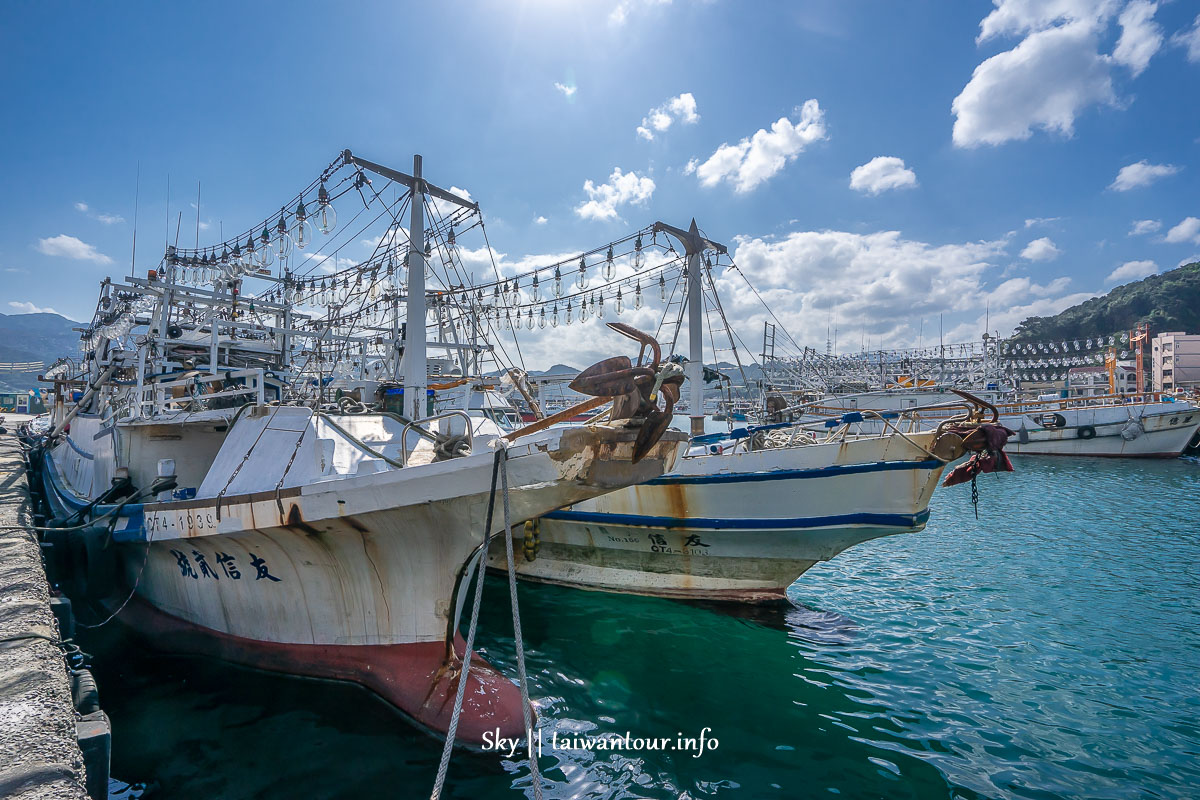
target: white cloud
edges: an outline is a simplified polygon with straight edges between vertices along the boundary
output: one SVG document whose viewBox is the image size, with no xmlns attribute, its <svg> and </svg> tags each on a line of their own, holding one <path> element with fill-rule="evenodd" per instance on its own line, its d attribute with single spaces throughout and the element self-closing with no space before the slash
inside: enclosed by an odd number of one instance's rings
<svg viewBox="0 0 1200 800">
<path fill-rule="evenodd" d="M 850 188 L 873 195 L 877 195 L 888 190 L 918 186 L 916 174 L 906 167 L 902 159 L 891 156 L 877 156 L 867 163 L 857 167 L 852 171 L 850 179 Z"/>
<path fill-rule="evenodd" d="M 649 176 L 640 176 L 635 172 L 623 173 L 619 167 L 615 167 L 607 183 L 597 185 L 590 179 L 585 181 L 583 188 L 589 199 L 575 208 L 575 213 L 582 218 L 598 220 L 616 219 L 618 207 L 629 203 L 643 205 L 652 195 L 656 187 L 655 182 Z"/>
<path fill-rule="evenodd" d="M 1198 15 L 1192 27 L 1184 31 L 1178 33 L 1172 37 L 1172 43 L 1186 48 L 1188 60 L 1193 63 L 1200 63 L 1200 15 Z"/>
<path fill-rule="evenodd" d="M 27 314 L 42 313 L 59 314 L 53 308 L 47 307 L 40 307 L 30 302 L 24 301 L 9 301 L 8 306 L 14 309 L 19 313 Z"/>
<path fill-rule="evenodd" d="M 976 41 L 981 42 L 993 37 L 1005 35 L 1024 35 L 1047 29 L 1061 23 L 1083 22 L 1098 26 L 1115 14 L 1119 4 L 1118 0 L 993 0 L 996 7 L 981 23 L 981 31 Z"/>
<path fill-rule="evenodd" d="M 548 219 L 542 215 L 540 215 L 534 218 L 534 224 L 539 225 L 544 225 L 548 223 Z"/>
<path fill-rule="evenodd" d="M 1200 263 L 1200 254 L 1195 254 L 1182 260 L 1178 263 L 1177 267 L 1180 267 L 1194 263 Z"/>
<path fill-rule="evenodd" d="M 960 148 L 1028 139 L 1036 128 L 1072 136 L 1075 117 L 1092 104 L 1114 104 L 1116 100 L 1111 81 L 1109 59 L 1098 52 L 1098 32 L 1093 22 L 1082 20 L 1031 33 L 1013 49 L 993 56 L 977 66 L 970 80 L 951 104 L 956 118 L 953 129 L 953 141 Z M 1043 4 L 1048 7 L 1071 5 L 1065 2 Z M 984 33 L 990 29 L 985 18 Z M 1051 19 L 1064 18 L 1061 12 Z M 1016 4 L 1004 3 L 1001 8 Z"/>
<path fill-rule="evenodd" d="M 696 111 L 697 105 L 694 96 L 690 93 L 683 93 L 669 99 L 659 106 L 649 111 L 636 131 L 638 136 L 647 140 L 654 140 L 655 132 L 662 133 L 669 129 L 675 120 L 679 120 L 682 124 L 695 124 L 700 118 Z"/>
<path fill-rule="evenodd" d="M 617 26 L 623 25 L 633 11 L 639 7 L 669 5 L 672 0 L 620 0 L 610 13 L 608 19 L 610 24 Z"/>
<path fill-rule="evenodd" d="M 100 222 L 106 225 L 110 225 L 125 222 L 124 218 L 119 215 L 96 212 L 90 209 L 89 204 L 82 202 L 75 202 L 74 207 L 80 212 L 86 214 L 89 218 Z"/>
<path fill-rule="evenodd" d="M 37 250 L 45 255 L 90 261 L 101 264 L 109 264 L 113 262 L 111 258 L 99 252 L 92 245 L 84 243 L 76 237 L 62 234 L 57 236 L 40 239 L 37 245 Z"/>
<path fill-rule="evenodd" d="M 1024 221 L 1024 227 L 1027 229 L 1037 225 L 1046 225 L 1052 222 L 1058 221 L 1061 217 L 1044 217 L 1040 218 L 1029 218 Z"/>
<path fill-rule="evenodd" d="M 1181 170 L 1178 166 L 1167 164 L 1151 164 L 1144 159 L 1140 161 L 1121 168 L 1110 188 L 1116 191 L 1124 191 L 1148 185 L 1158 179 L 1176 174 Z"/>
<path fill-rule="evenodd" d="M 1117 268 L 1106 277 L 1106 283 L 1125 283 L 1141 279 L 1158 272 L 1158 268 L 1154 261 L 1148 260 L 1137 260 L 1126 262 Z"/>
<path fill-rule="evenodd" d="M 1113 54 L 1113 59 L 1129 68 L 1135 78 L 1144 71 L 1153 55 L 1158 51 L 1163 42 L 1162 28 L 1152 20 L 1157 8 L 1157 4 L 1148 0 L 1132 0 L 1119 17 L 1122 33 Z"/>
<path fill-rule="evenodd" d="M 970 339 L 978 339 L 990 294 L 983 287 L 984 274 L 1004 255 L 1006 240 L 939 245 L 904 239 L 896 230 L 865 234 L 827 230 L 816 232 L 797 232 L 779 240 L 739 237 L 732 258 L 764 297 L 791 334 L 802 344 L 823 343 L 829 323 L 853 334 L 856 344 L 860 331 L 887 347 L 916 346 L 923 317 L 927 341 L 930 330 L 929 320 L 940 314 L 979 316 L 970 326 Z M 718 280 L 727 315 L 746 341 L 751 341 L 754 329 L 761 332 L 764 311 L 739 278 L 728 275 Z M 1039 286 L 1025 278 L 1007 282 L 997 296 L 1010 303 L 1032 300 L 1038 308 L 1064 301 L 1052 295 L 1066 288 L 1065 278 Z M 994 301 L 990 308 L 994 328 L 1000 315 Z M 1010 325 L 1025 319 L 1020 315 Z"/>
<path fill-rule="evenodd" d="M 573 98 L 577 91 L 577 86 L 573 84 L 569 85 L 559 82 L 555 82 L 553 85 L 555 89 L 562 93 L 566 98 L 571 99 Z"/>
<path fill-rule="evenodd" d="M 1032 241 L 1027 244 L 1020 254 L 1020 257 L 1033 261 L 1048 261 L 1057 258 L 1061 252 L 1049 237 L 1043 237 Z"/>
<path fill-rule="evenodd" d="M 1156 232 L 1161 229 L 1162 225 L 1160 220 L 1147 219 L 1143 220 L 1135 220 L 1128 235 L 1133 236 L 1150 234 Z"/>
<path fill-rule="evenodd" d="M 729 181 L 738 193 L 749 192 L 782 170 L 786 164 L 792 161 L 812 143 L 827 138 L 823 112 L 816 99 L 809 99 L 800 108 L 800 120 L 794 124 L 785 116 L 773 123 L 770 130 L 762 129 L 735 145 L 724 143 L 705 161 L 688 170 L 696 173 L 703 185 L 714 186 L 722 181 Z"/>
<path fill-rule="evenodd" d="M 1169 243 L 1181 243 L 1191 241 L 1200 244 L 1200 219 L 1189 216 L 1170 229 L 1166 235 L 1165 241 Z"/>
</svg>

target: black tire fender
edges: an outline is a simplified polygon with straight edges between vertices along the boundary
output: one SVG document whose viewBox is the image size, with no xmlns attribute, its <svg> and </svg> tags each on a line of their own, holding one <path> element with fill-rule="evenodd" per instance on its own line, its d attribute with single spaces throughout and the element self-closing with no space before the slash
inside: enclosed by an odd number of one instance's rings
<svg viewBox="0 0 1200 800">
<path fill-rule="evenodd" d="M 1089 425 L 1079 426 L 1077 430 L 1077 437 L 1081 439 L 1088 440 L 1095 438 L 1096 434 L 1096 431 L 1094 427 Z"/>
</svg>

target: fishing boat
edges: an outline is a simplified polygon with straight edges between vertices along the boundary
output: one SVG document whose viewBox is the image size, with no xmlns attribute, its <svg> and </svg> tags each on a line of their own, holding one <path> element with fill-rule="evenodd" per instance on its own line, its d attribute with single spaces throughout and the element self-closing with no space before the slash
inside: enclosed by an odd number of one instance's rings
<svg viewBox="0 0 1200 800">
<path fill-rule="evenodd" d="M 31 458 L 54 518 L 48 541 L 67 563 L 70 591 L 149 636 L 157 648 L 213 656 L 265 670 L 355 682 L 376 693 L 429 733 L 444 735 L 456 714 L 453 698 L 464 674 L 464 640 L 457 632 L 470 578 L 490 536 L 503 530 L 505 514 L 515 522 L 662 475 L 672 465 L 684 435 L 664 430 L 649 394 L 592 424 L 556 429 L 543 422 L 514 430 L 480 412 L 491 399 L 479 363 L 489 351 L 486 315 L 469 293 L 448 301 L 456 259 L 455 231 L 483 225 L 477 204 L 425 181 L 418 155 L 411 176 L 344 152 L 275 219 L 224 243 L 188 251 L 172 245 L 148 276 L 103 282 L 94 318 L 81 335 L 82 367 L 56 376 L 51 431 L 36 441 Z M 522 695 L 515 684 L 474 655 L 456 728 L 461 741 L 478 746 L 485 731 L 524 734 Z M 388 226 L 370 259 L 329 271 L 300 252 L 312 243 L 314 221 L 323 234 L 358 243 L 368 232 L 349 225 L 335 232 L 333 203 L 346 195 Z M 449 381 L 427 356 L 427 348 L 442 348 L 460 376 Z M 456 335 L 428 340 L 429 327 Z M 459 403 L 436 411 L 449 392 Z"/>
<path fill-rule="evenodd" d="M 928 503 L 946 465 L 963 454 L 961 433 L 950 433 L 951 425 L 980 426 L 986 404 L 959 397 L 958 417 L 937 428 L 907 434 L 894 428 L 878 434 L 856 435 L 850 431 L 856 419 L 844 419 L 819 435 L 788 422 L 745 427 L 714 434 L 704 434 L 704 365 L 703 307 L 720 309 L 719 298 L 703 296 L 704 287 L 714 287 L 711 271 L 728 254 L 725 247 L 702 236 L 694 220 L 688 230 L 656 222 L 651 231 L 671 237 L 683 247 L 679 317 L 688 314 L 689 357 L 684 365 L 690 394 L 691 449 L 670 473 L 644 484 L 571 505 L 526 524 L 522 549 L 514 558 L 518 575 L 524 579 L 596 590 L 698 600 L 764 604 L 786 602 L 785 589 L 812 566 L 866 540 L 923 529 L 929 516 Z M 506 551 L 493 545 L 489 564 L 498 569 L 507 566 Z M 585 394 L 591 392 L 586 371 L 569 387 Z"/>
<path fill-rule="evenodd" d="M 1158 393 L 1139 394 L 1065 398 L 1055 397 L 1022 401 L 991 398 L 1000 415 L 999 422 L 1016 432 L 1007 449 L 1018 455 L 1167 458 L 1178 457 L 1200 430 L 1200 408 L 1185 400 Z M 821 426 L 826 419 L 857 410 L 900 413 L 910 424 L 919 427 L 935 426 L 955 411 L 945 403 L 953 403 L 956 397 L 946 389 L 876 391 L 861 395 L 827 397 L 803 407 L 804 419 Z M 866 419 L 856 429 L 865 432 L 881 430 L 879 419 Z"/>
</svg>

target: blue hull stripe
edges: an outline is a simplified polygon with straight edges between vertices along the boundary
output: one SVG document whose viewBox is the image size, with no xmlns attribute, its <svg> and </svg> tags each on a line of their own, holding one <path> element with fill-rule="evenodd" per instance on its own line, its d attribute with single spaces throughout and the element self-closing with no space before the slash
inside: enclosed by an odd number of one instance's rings
<svg viewBox="0 0 1200 800">
<path fill-rule="evenodd" d="M 937 459 L 931 458 L 921 461 L 893 461 L 846 465 L 839 465 L 810 469 L 785 469 L 757 472 L 703 475 L 689 475 L 671 474 L 648 481 L 643 485 L 730 483 L 818 478 L 823 478 L 882 471 L 913 470 L 930 470 L 942 468 L 945 464 Z"/>
<path fill-rule="evenodd" d="M 815 517 L 783 519 L 771 518 L 707 518 L 697 517 L 681 518 L 562 510 L 545 514 L 542 518 L 569 522 L 654 528 L 675 528 L 717 530 L 734 529 L 805 529 L 825 527 L 856 525 L 878 527 L 912 528 L 926 523 L 929 517 L 929 511 L 925 510 L 917 514 L 860 513 Z"/>
<path fill-rule="evenodd" d="M 86 503 L 81 500 L 61 483 L 61 479 L 51 455 L 47 451 L 44 455 L 44 468 L 43 473 L 47 491 L 53 495 L 58 504 L 71 511 L 76 511 L 85 507 Z M 131 536 L 121 536 L 117 534 L 140 534 L 144 526 L 144 505 L 140 503 L 128 503 L 123 509 L 117 520 L 126 522 L 124 526 L 118 525 L 113 537 L 119 540 L 140 539 L 145 537 L 139 535 Z M 91 513 L 94 518 L 110 512 L 117 506 L 114 504 L 97 505 Z"/>
</svg>

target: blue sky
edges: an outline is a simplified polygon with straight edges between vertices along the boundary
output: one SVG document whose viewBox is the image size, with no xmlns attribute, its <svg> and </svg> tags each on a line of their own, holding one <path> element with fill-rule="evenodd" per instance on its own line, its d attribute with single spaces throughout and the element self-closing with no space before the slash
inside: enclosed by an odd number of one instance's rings
<svg viewBox="0 0 1200 800">
<path fill-rule="evenodd" d="M 509 267 L 531 256 L 587 249 L 659 218 L 685 226 L 693 215 L 711 238 L 724 242 L 799 341 L 822 348 L 829 325 L 839 328 L 839 350 L 928 343 L 941 315 L 948 341 L 979 338 L 985 313 L 1001 335 L 1027 315 L 1052 313 L 1086 297 L 1200 256 L 1200 54 L 1199 5 L 1189 0 L 983 0 L 750 3 L 731 0 L 611 0 L 450 3 L 312 3 L 296 0 L 287 4 L 49 3 L 11 5 L 2 28 L 4 214 L 0 218 L 0 313 L 50 308 L 73 318 L 89 318 L 98 280 L 128 272 L 139 162 L 138 270 L 154 266 L 164 247 L 169 175 L 171 220 L 182 210 L 186 243 L 194 240 L 196 184 L 202 182 L 202 243 L 261 219 L 344 149 L 406 169 L 419 151 L 433 182 L 465 188 L 484 208 L 492 243 Z M 760 336 L 762 309 L 730 278 L 726 308 L 750 343 Z M 533 363 L 589 357 L 597 336 L 564 345 L 560 337 L 528 346 Z"/>
</svg>

